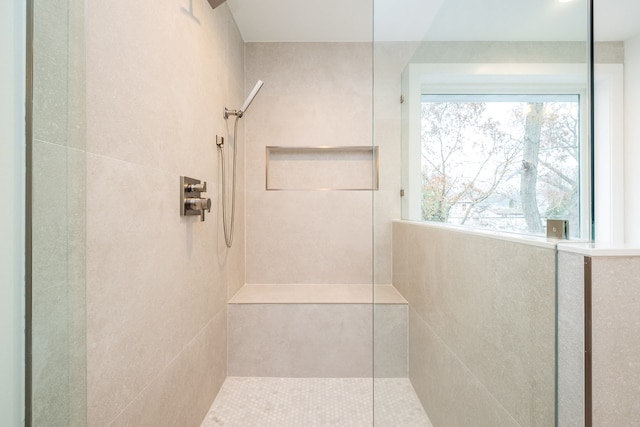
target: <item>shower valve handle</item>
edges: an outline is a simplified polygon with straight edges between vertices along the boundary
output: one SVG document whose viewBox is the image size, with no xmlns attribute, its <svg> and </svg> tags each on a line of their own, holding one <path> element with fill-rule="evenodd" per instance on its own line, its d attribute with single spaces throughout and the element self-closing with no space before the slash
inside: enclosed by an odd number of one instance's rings
<svg viewBox="0 0 640 427">
<path fill-rule="evenodd" d="M 201 210 L 201 221 L 205 221 L 205 210 L 210 213 L 212 203 L 210 198 L 187 198 L 185 202 L 189 210 Z"/>
<path fill-rule="evenodd" d="M 198 192 L 198 193 L 202 192 L 206 192 L 207 190 L 206 182 L 205 182 L 201 184 L 187 184 L 185 190 L 188 192 Z"/>
<path fill-rule="evenodd" d="M 201 221 L 205 221 L 205 210 L 211 213 L 212 200 L 201 196 L 207 191 L 207 184 L 196 179 L 184 176 L 180 176 L 180 215 L 183 216 L 199 215 L 201 217 Z"/>
</svg>

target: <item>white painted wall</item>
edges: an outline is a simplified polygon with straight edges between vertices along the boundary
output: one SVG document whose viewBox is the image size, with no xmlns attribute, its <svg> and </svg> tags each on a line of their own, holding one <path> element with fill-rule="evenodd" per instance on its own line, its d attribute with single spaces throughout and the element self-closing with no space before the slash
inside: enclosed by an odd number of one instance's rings
<svg viewBox="0 0 640 427">
<path fill-rule="evenodd" d="M 0 69 L 0 149 L 0 196 L 3 200 L 0 204 L 0 425 L 9 427 L 24 425 L 24 319 L 24 197 L 24 150 L 25 52 L 25 2 L 21 0 L 0 2 L 0 56 L 3 60 Z"/>
<path fill-rule="evenodd" d="M 640 142 L 640 127 L 637 122 L 640 114 L 640 35 L 625 41 L 625 70 L 624 85 L 625 89 L 624 114 L 624 160 L 625 182 L 625 241 L 626 245 L 640 246 L 640 188 Z"/>
<path fill-rule="evenodd" d="M 620 245 L 624 243 L 624 170 L 621 166 L 624 162 L 624 109 L 623 64 L 595 64 L 595 116 L 595 183 L 595 240 L 599 242 L 607 242 L 613 245 Z"/>
</svg>

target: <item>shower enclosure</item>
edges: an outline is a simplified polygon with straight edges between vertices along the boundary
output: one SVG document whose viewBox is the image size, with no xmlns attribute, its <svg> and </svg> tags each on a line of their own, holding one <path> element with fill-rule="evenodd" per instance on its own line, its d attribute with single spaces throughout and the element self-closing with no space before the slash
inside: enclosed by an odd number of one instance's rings
<svg viewBox="0 0 640 427">
<path fill-rule="evenodd" d="M 27 152 L 31 189 L 27 212 L 27 226 L 30 230 L 30 238 L 27 242 L 27 258 L 32 270 L 27 272 L 27 406 L 26 419 L 28 425 L 60 425 L 79 426 L 86 425 L 86 305 L 85 284 L 87 244 L 86 239 L 86 160 L 84 30 L 84 3 L 75 1 L 36 1 L 28 2 L 28 17 L 33 32 L 27 36 L 32 70 L 28 71 L 27 116 L 30 120 L 27 124 Z"/>
<path fill-rule="evenodd" d="M 544 238 L 543 219 L 569 219 L 574 238 L 590 239 L 589 9 L 585 0 L 570 3 L 454 0 L 423 2 L 371 1 L 318 3 L 229 0 L 213 9 L 205 0 L 89 2 L 32 0 L 33 29 L 32 245 L 30 399 L 31 425 L 199 425 L 202 421 L 243 420 L 239 425 L 298 425 L 295 421 L 364 425 L 554 425 L 556 416 L 556 242 Z M 177 184 L 181 175 L 206 180 L 213 204 L 206 221 L 177 215 Z M 232 141 L 237 154 L 237 183 L 223 180 L 216 142 Z M 236 185 L 234 241 L 229 245 L 223 195 Z M 254 100 L 241 121 L 225 120 L 222 108 L 239 105 Z M 249 385 L 250 399 L 234 400 L 233 387 Z M 257 80 L 265 83 L 257 97 L 249 92 Z M 452 128 L 465 138 L 446 142 Z M 534 209 L 539 228 L 530 226 Z"/>
<path fill-rule="evenodd" d="M 387 167 L 395 172 L 394 178 L 381 181 L 392 188 L 394 212 L 383 219 L 389 199 L 376 192 L 376 236 L 391 235 L 392 271 L 391 282 L 408 301 L 408 376 L 433 425 L 554 425 L 556 408 L 555 289 L 556 271 L 556 243 L 544 239 L 544 217 L 568 219 L 575 238 L 589 238 L 591 193 L 590 180 L 588 8 L 586 2 L 475 2 L 456 0 L 409 6 L 376 2 L 375 61 L 374 141 L 396 161 Z M 398 16 L 405 33 L 398 34 L 398 24 L 386 26 L 382 16 Z M 376 268 L 379 264 L 383 246 L 376 244 Z M 374 329 L 384 323 L 376 319 Z"/>
</svg>

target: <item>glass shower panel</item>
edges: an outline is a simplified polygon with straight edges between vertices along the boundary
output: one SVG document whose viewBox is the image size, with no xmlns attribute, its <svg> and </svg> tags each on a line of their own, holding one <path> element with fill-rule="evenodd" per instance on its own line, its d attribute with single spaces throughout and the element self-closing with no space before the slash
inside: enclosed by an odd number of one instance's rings
<svg viewBox="0 0 640 427">
<path fill-rule="evenodd" d="M 244 120 L 243 148 L 247 169 L 245 178 L 246 228 L 246 283 L 231 299 L 228 305 L 229 346 L 228 377 L 253 377 L 257 383 L 273 378 L 294 395 L 294 400 L 286 399 L 285 391 L 261 396 L 276 400 L 278 406 L 297 401 L 281 413 L 277 423 L 284 426 L 324 423 L 367 425 L 372 423 L 372 194 L 376 186 L 376 150 L 371 143 L 372 62 L 371 41 L 371 1 L 355 2 L 294 2 L 287 7 L 288 14 L 294 18 L 296 26 L 281 26 L 280 42 L 260 41 L 245 44 L 244 88 L 251 88 L 257 79 L 264 81 L 264 86 Z M 278 27 L 279 13 L 266 13 L 259 19 L 264 26 Z M 238 23 L 242 22 L 242 7 L 230 8 Z M 316 34 L 313 28 L 333 30 Z M 333 13 L 308 13 L 326 9 Z"/>
<path fill-rule="evenodd" d="M 433 2 L 399 2 L 374 0 L 374 143 L 380 150 L 380 188 L 374 195 L 374 290 L 374 416 L 377 425 L 387 425 L 390 411 L 396 425 L 502 425 L 516 421 L 521 425 L 554 425 L 556 414 L 556 243 L 545 239 L 545 219 L 568 219 L 572 238 L 590 238 L 591 202 L 588 1 L 558 2 L 444 0 Z M 410 390 L 418 405 L 390 410 L 387 402 L 393 386 Z M 389 347 L 407 362 L 396 371 L 390 369 Z M 393 342 L 388 340 L 388 330 L 402 331 Z M 386 299 L 391 289 L 400 295 L 396 301 Z M 411 419 L 423 410 L 429 419 Z"/>
<path fill-rule="evenodd" d="M 84 2 L 72 0 L 33 0 L 30 5 L 33 15 L 33 71 L 31 159 L 32 197 L 30 201 L 32 216 L 32 280 L 28 295 L 30 302 L 30 365 L 31 381 L 28 399 L 31 425 L 55 425 L 86 426 L 85 350 L 86 346 L 85 321 L 85 199 L 84 54 Z"/>
</svg>

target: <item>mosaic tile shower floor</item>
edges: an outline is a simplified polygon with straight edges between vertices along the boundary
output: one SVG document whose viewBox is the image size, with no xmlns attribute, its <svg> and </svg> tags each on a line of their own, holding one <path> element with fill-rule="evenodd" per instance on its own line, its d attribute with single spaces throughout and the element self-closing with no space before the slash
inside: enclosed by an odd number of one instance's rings
<svg viewBox="0 0 640 427">
<path fill-rule="evenodd" d="M 228 426 L 235 427 L 296 427 L 345 426 L 362 427 L 374 425 L 374 418 L 372 404 L 373 383 L 371 379 L 363 378 L 278 378 L 228 377 L 200 427 Z M 433 427 L 423 409 L 409 380 L 405 378 L 375 379 L 375 425 L 375 427 Z"/>
</svg>

